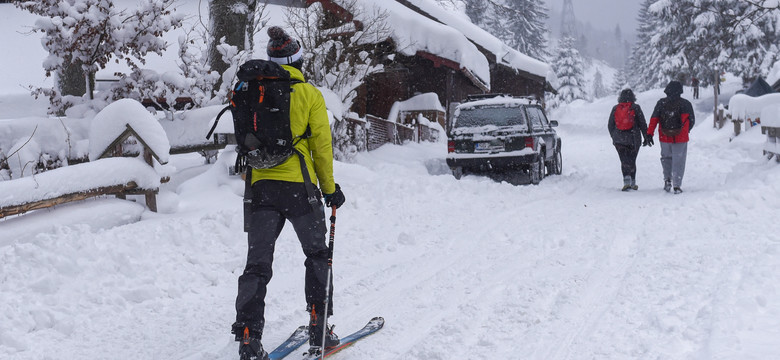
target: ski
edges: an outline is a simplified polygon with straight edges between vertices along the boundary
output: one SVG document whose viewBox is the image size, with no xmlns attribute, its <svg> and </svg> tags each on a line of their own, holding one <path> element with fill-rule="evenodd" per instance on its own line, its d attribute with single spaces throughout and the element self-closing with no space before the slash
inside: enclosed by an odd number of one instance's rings
<svg viewBox="0 0 780 360">
<path fill-rule="evenodd" d="M 283 342 L 272 351 L 269 354 L 269 360 L 278 360 L 283 358 L 291 353 L 297 349 L 305 343 L 307 343 L 309 338 L 307 326 L 300 326 Z"/>
<path fill-rule="evenodd" d="M 341 339 L 339 345 L 335 347 L 326 350 L 323 357 L 319 352 L 319 348 L 317 348 L 315 353 L 312 353 L 312 349 L 305 353 L 304 352 L 303 360 L 313 360 L 321 358 L 326 358 L 352 345 L 356 342 L 376 332 L 382 328 L 384 324 L 384 319 L 381 317 L 374 317 L 361 329 Z"/>
</svg>

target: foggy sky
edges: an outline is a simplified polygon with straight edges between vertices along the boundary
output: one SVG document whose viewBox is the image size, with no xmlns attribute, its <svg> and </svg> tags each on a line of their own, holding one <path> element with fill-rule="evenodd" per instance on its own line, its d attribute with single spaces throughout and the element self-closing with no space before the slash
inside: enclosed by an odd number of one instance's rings
<svg viewBox="0 0 780 360">
<path fill-rule="evenodd" d="M 621 30 L 624 34 L 635 33 L 637 26 L 636 18 L 640 7 L 641 0 L 572 0 L 575 16 L 580 22 L 588 22 L 595 28 L 600 28 L 610 30 L 614 29 L 616 24 L 620 25 Z M 563 8 L 564 0 L 544 0 L 551 12 L 559 12 Z M 552 24 L 554 33 L 559 31 L 560 24 Z"/>
</svg>

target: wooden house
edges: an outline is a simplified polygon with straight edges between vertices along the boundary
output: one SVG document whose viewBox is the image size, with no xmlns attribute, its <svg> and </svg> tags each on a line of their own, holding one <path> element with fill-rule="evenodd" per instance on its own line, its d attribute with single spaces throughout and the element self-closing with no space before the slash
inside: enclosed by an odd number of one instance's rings
<svg viewBox="0 0 780 360">
<path fill-rule="evenodd" d="M 353 102 L 352 111 L 363 117 L 370 115 L 387 119 L 394 103 L 425 93 L 436 93 L 449 118 L 452 105 L 461 102 L 467 95 L 491 92 L 505 93 L 517 96 L 531 96 L 543 100 L 547 83 L 545 79 L 550 66 L 511 49 L 496 38 L 469 22 L 450 15 L 427 0 L 362 0 L 359 4 L 376 7 L 384 12 L 383 21 L 387 21 L 392 33 L 388 38 L 374 44 L 371 55 L 374 61 L 384 65 L 382 71 L 368 75 L 358 89 L 358 96 Z M 307 5 L 319 2 L 331 21 L 323 26 L 333 28 L 343 28 L 345 24 L 352 24 L 354 29 L 362 29 L 362 21 L 375 21 L 376 19 L 361 19 L 359 14 L 352 14 L 347 9 L 353 0 L 303 0 Z"/>
</svg>

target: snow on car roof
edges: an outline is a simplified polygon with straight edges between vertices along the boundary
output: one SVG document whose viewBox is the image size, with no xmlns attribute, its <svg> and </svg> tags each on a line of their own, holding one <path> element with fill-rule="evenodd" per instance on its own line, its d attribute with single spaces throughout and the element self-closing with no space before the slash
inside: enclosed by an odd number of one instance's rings
<svg viewBox="0 0 780 360">
<path fill-rule="evenodd" d="M 529 105 L 536 104 L 536 101 L 526 98 L 521 98 L 506 96 L 500 96 L 492 98 L 467 102 L 460 104 L 457 108 L 457 110 L 461 110 L 484 106 L 491 106 L 504 105 L 508 107 L 515 107 L 521 105 Z"/>
</svg>

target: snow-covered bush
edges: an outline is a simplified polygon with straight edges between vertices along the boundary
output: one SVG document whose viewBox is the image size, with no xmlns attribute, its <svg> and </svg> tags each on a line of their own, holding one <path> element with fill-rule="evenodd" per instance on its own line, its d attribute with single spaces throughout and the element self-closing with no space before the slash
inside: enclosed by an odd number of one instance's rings
<svg viewBox="0 0 780 360">
<path fill-rule="evenodd" d="M 43 64 L 47 76 L 58 75 L 58 87 L 53 89 L 32 89 L 35 95 L 47 95 L 51 100 L 51 113 L 59 113 L 78 102 L 78 90 L 74 93 L 69 92 L 74 89 L 78 89 L 78 85 L 67 91 L 62 90 L 69 87 L 64 81 L 86 84 L 86 94 L 91 100 L 94 94 L 91 86 L 95 72 L 106 67 L 109 61 L 124 61 L 132 71 L 138 70 L 145 62 L 144 57 L 149 53 L 161 54 L 169 46 L 162 38 L 163 33 L 181 26 L 184 15 L 172 13 L 171 8 L 175 0 L 142 0 L 134 11 L 118 10 L 113 0 L 39 0 L 37 1 L 21 1 L 14 4 L 19 7 L 42 17 L 35 22 L 34 31 L 44 33 L 42 44 L 49 54 Z M 70 76 L 74 66 L 80 67 L 81 78 Z"/>
</svg>

